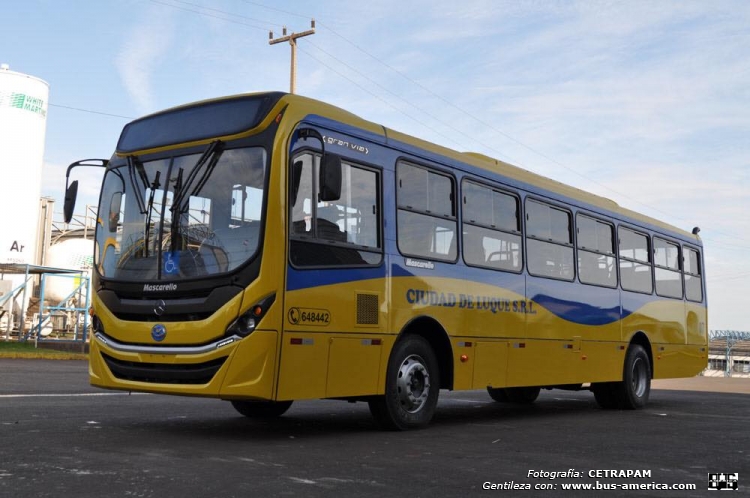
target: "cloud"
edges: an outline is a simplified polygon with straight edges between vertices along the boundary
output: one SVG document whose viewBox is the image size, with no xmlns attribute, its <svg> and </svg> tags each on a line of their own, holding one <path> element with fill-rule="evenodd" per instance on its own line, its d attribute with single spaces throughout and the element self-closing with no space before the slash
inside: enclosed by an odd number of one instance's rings
<svg viewBox="0 0 750 498">
<path fill-rule="evenodd" d="M 115 65 L 122 81 L 123 86 L 132 100 L 139 114 L 145 114 L 157 110 L 152 82 L 154 74 L 170 48 L 173 37 L 174 26 L 171 21 L 170 11 L 155 7 L 150 9 L 141 17 L 146 19 L 139 22 L 128 30 L 122 47 L 115 60 Z"/>
</svg>

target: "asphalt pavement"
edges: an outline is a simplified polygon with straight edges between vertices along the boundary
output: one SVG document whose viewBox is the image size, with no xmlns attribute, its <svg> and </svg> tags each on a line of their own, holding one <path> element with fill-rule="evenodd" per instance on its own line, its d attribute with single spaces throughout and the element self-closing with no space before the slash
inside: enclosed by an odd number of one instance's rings
<svg viewBox="0 0 750 498">
<path fill-rule="evenodd" d="M 739 475 L 740 496 L 750 491 L 750 394 L 653 390 L 648 408 L 638 411 L 601 411 L 589 392 L 543 391 L 533 407 L 494 403 L 484 391 L 442 392 L 436 417 L 429 429 L 407 432 L 383 432 L 373 423 L 366 404 L 324 400 L 296 402 L 284 417 L 270 421 L 249 420 L 236 413 L 229 403 L 218 400 L 107 391 L 89 387 L 85 361 L 0 360 L 0 497 L 131 497 L 336 496 L 442 497 L 502 494 L 540 496 L 714 496 L 708 489 L 709 474 Z M 601 489 L 606 485 L 652 485 L 652 490 Z M 563 490 L 565 484 L 599 485 L 599 490 Z M 655 485 L 695 485 L 695 490 L 658 490 Z M 617 475 L 629 471 L 641 471 L 641 475 Z"/>
</svg>

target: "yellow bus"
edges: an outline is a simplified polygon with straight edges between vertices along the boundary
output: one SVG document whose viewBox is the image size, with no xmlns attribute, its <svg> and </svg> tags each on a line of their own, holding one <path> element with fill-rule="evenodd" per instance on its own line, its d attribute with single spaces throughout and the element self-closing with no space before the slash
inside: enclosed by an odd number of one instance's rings
<svg viewBox="0 0 750 498">
<path fill-rule="evenodd" d="M 90 382 L 107 389 L 212 397 L 228 401 L 247 417 L 281 416 L 295 400 L 325 398 L 367 402 L 375 419 L 386 428 L 403 430 L 427 425 L 433 418 L 440 390 L 486 390 L 497 402 L 532 403 L 542 389 L 589 389 L 603 408 L 637 409 L 647 404 L 652 378 L 694 376 L 706 367 L 708 353 L 702 244 L 698 235 L 619 207 L 615 202 L 565 185 L 480 154 L 456 152 L 386 128 L 319 101 L 279 92 L 240 95 L 184 105 L 138 119 L 125 125 L 103 179 L 96 231 Z M 66 216 L 72 213 L 78 182 L 66 186 Z"/>
</svg>

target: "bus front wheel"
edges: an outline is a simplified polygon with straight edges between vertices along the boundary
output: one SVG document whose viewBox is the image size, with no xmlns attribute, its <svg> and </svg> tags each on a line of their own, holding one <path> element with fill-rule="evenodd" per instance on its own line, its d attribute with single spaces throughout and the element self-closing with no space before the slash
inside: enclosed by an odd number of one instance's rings
<svg viewBox="0 0 750 498">
<path fill-rule="evenodd" d="M 421 337 L 415 335 L 404 338 L 396 344 L 390 358 L 386 376 L 385 395 L 373 397 L 369 402 L 370 411 L 376 420 L 382 427 L 393 430 L 404 430 L 424 427 L 430 422 L 434 414 L 438 398 L 440 383 L 437 359 L 429 343 Z"/>
<path fill-rule="evenodd" d="M 282 415 L 292 406 L 292 401 L 282 401 L 278 402 L 272 401 L 256 401 L 232 400 L 230 404 L 241 414 L 250 418 L 274 418 Z"/>
</svg>

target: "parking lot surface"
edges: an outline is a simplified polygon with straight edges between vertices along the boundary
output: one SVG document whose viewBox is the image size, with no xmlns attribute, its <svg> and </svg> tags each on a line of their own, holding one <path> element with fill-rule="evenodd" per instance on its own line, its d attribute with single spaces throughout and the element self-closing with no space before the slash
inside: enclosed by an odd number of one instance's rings
<svg viewBox="0 0 750 498">
<path fill-rule="evenodd" d="M 381 496 L 437 497 L 508 494 L 508 483 L 524 496 L 713 496 L 706 485 L 709 473 L 740 473 L 740 495 L 750 489 L 750 394 L 653 389 L 648 408 L 638 411 L 606 411 L 598 408 L 589 392 L 543 391 L 533 407 L 494 403 L 484 391 L 442 392 L 434 423 L 424 431 L 383 432 L 373 423 L 366 404 L 323 400 L 296 402 L 284 417 L 269 421 L 249 420 L 236 413 L 229 403 L 218 400 L 105 391 L 89 387 L 85 361 L 0 360 L 0 497 L 65 496 L 86 497 L 123 496 L 151 497 L 234 496 Z M 564 490 L 561 485 L 574 483 L 595 485 L 648 484 L 695 484 L 696 490 Z M 649 477 L 614 477 L 602 471 L 649 470 Z M 550 477 L 553 473 L 573 470 L 579 477 Z"/>
</svg>

